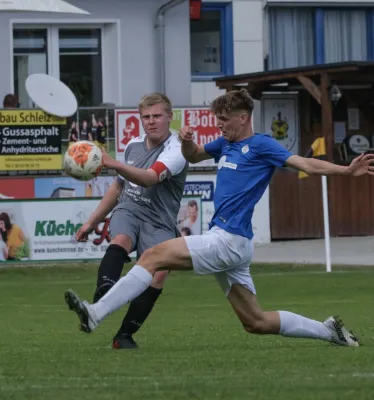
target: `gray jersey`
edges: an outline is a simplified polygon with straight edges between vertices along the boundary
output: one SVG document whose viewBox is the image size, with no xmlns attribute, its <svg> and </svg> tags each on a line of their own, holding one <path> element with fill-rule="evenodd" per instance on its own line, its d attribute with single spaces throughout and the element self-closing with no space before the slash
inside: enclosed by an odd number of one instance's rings
<svg viewBox="0 0 374 400">
<path fill-rule="evenodd" d="M 124 154 L 124 163 L 138 168 L 147 169 L 158 161 L 166 166 L 168 169 L 160 174 L 160 182 L 147 188 L 139 186 L 126 180 L 121 176 L 117 176 L 119 180 L 124 181 L 124 186 L 121 194 L 119 198 L 119 202 L 115 209 L 125 209 L 131 212 L 139 218 L 158 227 L 163 227 L 177 231 L 177 218 L 184 189 L 188 166 L 187 162 L 183 156 L 181 150 L 181 144 L 175 135 L 171 134 L 167 140 L 159 146 L 148 150 L 146 144 L 146 136 L 142 136 L 131 140 L 126 147 Z"/>
</svg>

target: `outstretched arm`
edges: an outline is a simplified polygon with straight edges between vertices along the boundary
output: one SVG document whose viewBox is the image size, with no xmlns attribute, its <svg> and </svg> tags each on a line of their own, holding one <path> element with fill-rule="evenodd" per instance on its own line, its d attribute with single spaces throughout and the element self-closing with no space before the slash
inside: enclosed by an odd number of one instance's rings
<svg viewBox="0 0 374 400">
<path fill-rule="evenodd" d="M 327 161 L 311 158 L 307 158 L 294 155 L 290 156 L 286 161 L 286 165 L 302 171 L 310 175 L 337 175 L 360 176 L 368 174 L 370 175 L 374 175 L 374 154 L 362 154 L 355 158 L 349 166 L 343 166 L 334 164 Z"/>
</svg>

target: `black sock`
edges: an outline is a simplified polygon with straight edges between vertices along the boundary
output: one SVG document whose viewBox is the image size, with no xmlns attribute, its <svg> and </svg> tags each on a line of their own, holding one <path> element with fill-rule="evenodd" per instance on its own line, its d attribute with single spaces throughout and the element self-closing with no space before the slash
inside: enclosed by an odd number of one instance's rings
<svg viewBox="0 0 374 400">
<path fill-rule="evenodd" d="M 126 250 L 122 247 L 115 244 L 110 244 L 100 264 L 98 271 L 97 283 L 96 290 L 94 294 L 93 302 L 96 302 L 107 293 L 110 289 L 119 279 L 121 275 L 124 263 L 131 261 Z"/>
<path fill-rule="evenodd" d="M 144 323 L 148 316 L 152 310 L 155 303 L 162 292 L 162 289 L 157 289 L 150 286 L 139 296 L 131 302 L 127 312 L 124 318 L 121 327 L 115 336 L 122 335 L 127 335 L 131 336 L 137 332 Z"/>
</svg>

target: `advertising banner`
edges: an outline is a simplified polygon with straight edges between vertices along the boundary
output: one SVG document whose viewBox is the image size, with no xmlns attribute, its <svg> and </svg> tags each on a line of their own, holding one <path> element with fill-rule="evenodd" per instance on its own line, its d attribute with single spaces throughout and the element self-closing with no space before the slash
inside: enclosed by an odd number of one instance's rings
<svg viewBox="0 0 374 400">
<path fill-rule="evenodd" d="M 217 139 L 221 136 L 221 132 L 217 126 L 216 118 L 209 109 L 184 109 L 183 112 L 184 116 L 183 125 L 187 125 L 193 128 L 194 134 L 194 141 L 199 145 L 204 145 L 213 141 Z M 196 164 L 191 165 L 190 168 L 216 166 L 214 159 L 208 159 Z"/>
<path fill-rule="evenodd" d="M 181 127 L 188 125 L 192 127 L 194 131 L 195 142 L 201 145 L 208 144 L 222 135 L 216 125 L 216 118 L 211 112 L 209 108 L 205 107 L 195 108 L 178 108 L 173 110 L 173 120 L 171 126 L 172 132 L 178 132 Z M 142 125 L 138 109 L 127 109 L 121 110 L 117 109 L 115 112 L 116 150 L 116 157 L 118 161 L 123 161 L 123 153 L 128 142 L 132 139 L 145 134 Z M 198 167 L 211 167 L 217 165 L 212 158 L 190 166 L 191 169 Z"/>
<path fill-rule="evenodd" d="M 4 201 L 0 202 L 0 232 L 2 240 L 0 248 L 5 248 L 8 252 L 8 257 L 4 257 L 4 253 L 0 255 L 3 260 L 45 260 L 88 259 L 100 258 L 105 252 L 109 237 L 107 230 L 109 219 L 100 224 L 92 235 L 87 243 L 76 243 L 74 236 L 76 232 L 88 218 L 98 205 L 99 200 L 90 200 L 72 200 Z"/>
<path fill-rule="evenodd" d="M 178 224 L 178 228 L 182 236 L 201 235 L 202 233 L 202 215 L 201 196 L 187 196 L 182 199 L 181 205 L 177 219 Z"/>
<path fill-rule="evenodd" d="M 209 228 L 209 224 L 214 214 L 214 192 L 216 184 L 216 173 L 206 174 L 196 174 L 192 173 L 188 174 L 184 189 L 184 196 L 200 196 L 201 200 L 201 208 L 202 232 L 206 232 Z"/>
<path fill-rule="evenodd" d="M 96 208 L 99 203 L 100 199 L 87 199 L 83 200 L 73 199 L 54 200 L 15 201 L 3 200 L 0 204 L 0 262 L 15 261 L 21 261 L 93 260 L 102 258 L 111 240 L 109 230 L 110 214 L 96 228 L 86 243 L 78 243 L 75 239 L 75 234 Z M 178 217 L 180 231 L 186 226 L 195 233 L 189 233 L 188 229 L 184 234 L 197 234 L 201 232 L 201 196 L 189 196 L 182 200 L 180 213 Z"/>
<path fill-rule="evenodd" d="M 59 177 L 55 178 L 35 178 L 35 198 L 63 198 L 86 197 L 103 197 L 104 195 L 116 178 L 115 176 L 100 176 L 98 177 L 86 182 L 77 180 L 72 178 Z"/>
<path fill-rule="evenodd" d="M 0 170 L 5 171 L 36 170 L 56 170 L 61 169 L 62 160 L 61 149 L 61 127 L 66 125 L 66 119 L 49 115 L 40 110 L 0 110 Z"/>
<path fill-rule="evenodd" d="M 35 197 L 34 188 L 34 179 L 30 178 L 21 178 L 17 179 L 9 178 L 0 179 L 0 200 L 5 199 L 32 199 Z"/>
</svg>

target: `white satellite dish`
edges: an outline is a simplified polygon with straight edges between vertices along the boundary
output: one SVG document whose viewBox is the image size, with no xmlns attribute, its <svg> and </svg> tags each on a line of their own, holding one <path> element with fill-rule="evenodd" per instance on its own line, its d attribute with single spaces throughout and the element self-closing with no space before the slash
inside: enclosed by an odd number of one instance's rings
<svg viewBox="0 0 374 400">
<path fill-rule="evenodd" d="M 25 88 L 28 94 L 34 103 L 46 113 L 60 117 L 70 117 L 76 113 L 78 106 L 76 98 L 72 91 L 62 82 L 52 76 L 44 74 L 32 74 L 26 80 Z"/>
</svg>

